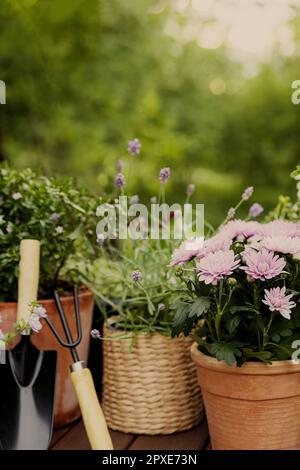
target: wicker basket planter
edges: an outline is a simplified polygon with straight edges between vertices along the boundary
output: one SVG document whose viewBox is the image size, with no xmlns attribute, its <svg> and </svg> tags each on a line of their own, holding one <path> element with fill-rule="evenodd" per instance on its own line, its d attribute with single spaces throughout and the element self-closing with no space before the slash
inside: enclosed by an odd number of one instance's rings
<svg viewBox="0 0 300 470">
<path fill-rule="evenodd" d="M 103 408 L 108 425 L 111 429 L 129 433 L 153 435 L 158 434 L 168 434 L 189 429 L 199 423 L 203 416 L 203 405 L 199 387 L 197 382 L 196 369 L 190 358 L 191 339 L 183 337 L 172 338 L 156 333 L 152 335 L 137 334 L 133 347 L 132 337 L 120 338 L 123 332 L 114 328 L 112 324 L 114 319 L 104 325 L 103 353 L 104 357 L 103 394 Z"/>
</svg>

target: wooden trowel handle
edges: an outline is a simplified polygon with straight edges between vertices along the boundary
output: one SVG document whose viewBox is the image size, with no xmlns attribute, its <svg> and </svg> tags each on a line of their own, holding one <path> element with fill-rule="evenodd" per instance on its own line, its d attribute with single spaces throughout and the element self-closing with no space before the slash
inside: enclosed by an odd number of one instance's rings
<svg viewBox="0 0 300 470">
<path fill-rule="evenodd" d="M 38 240 L 26 239 L 21 241 L 20 248 L 19 280 L 18 281 L 18 300 L 17 321 L 23 320 L 27 322 L 30 316 L 30 309 L 29 304 L 33 301 L 37 300 L 38 287 L 39 281 L 40 251 L 40 243 Z"/>
<path fill-rule="evenodd" d="M 92 450 L 112 450 L 113 446 L 106 422 L 100 405 L 98 399 L 90 370 L 86 368 L 84 368 L 71 372 L 71 378 L 79 403 L 85 427 Z"/>
</svg>

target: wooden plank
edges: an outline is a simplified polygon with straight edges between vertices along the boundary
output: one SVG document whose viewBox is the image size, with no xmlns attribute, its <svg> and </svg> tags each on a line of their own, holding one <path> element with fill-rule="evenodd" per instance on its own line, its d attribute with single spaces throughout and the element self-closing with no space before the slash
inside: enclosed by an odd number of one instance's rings
<svg viewBox="0 0 300 470">
<path fill-rule="evenodd" d="M 129 448 L 133 443 L 136 438 L 136 436 L 132 434 L 123 433 L 116 431 L 110 430 L 110 434 L 113 442 L 114 449 L 117 450 L 125 450 Z"/>
<path fill-rule="evenodd" d="M 53 446 L 52 445 L 52 450 L 90 450 L 90 446 L 86 434 L 82 421 L 80 421 L 75 424 L 71 426 L 66 434 Z"/>
<path fill-rule="evenodd" d="M 49 449 L 50 449 L 59 442 L 59 440 L 63 438 L 64 435 L 71 431 L 72 426 L 74 426 L 74 424 L 72 424 L 57 430 L 53 432 L 53 433 L 50 446 L 49 445 Z"/>
<path fill-rule="evenodd" d="M 67 428 L 65 428 L 66 432 L 60 436 L 57 436 L 57 438 L 51 445 L 51 449 L 56 450 L 90 450 L 90 446 L 87 438 L 84 426 L 82 421 L 80 421 Z M 126 434 L 111 430 L 110 433 L 112 438 L 113 444 L 115 450 L 125 450 L 134 442 L 135 436 L 131 434 Z"/>
<path fill-rule="evenodd" d="M 129 448 L 131 450 L 200 450 L 205 449 L 209 436 L 208 435 L 208 430 L 206 420 L 203 420 L 197 427 L 187 431 L 170 435 L 150 436 L 138 436 L 137 438 Z"/>
</svg>

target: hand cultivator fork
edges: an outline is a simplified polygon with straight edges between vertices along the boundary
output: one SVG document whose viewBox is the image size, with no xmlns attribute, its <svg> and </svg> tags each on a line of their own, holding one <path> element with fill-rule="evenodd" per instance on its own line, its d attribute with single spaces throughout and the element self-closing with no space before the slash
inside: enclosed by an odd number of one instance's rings
<svg viewBox="0 0 300 470">
<path fill-rule="evenodd" d="M 81 326 L 77 285 L 74 288 L 74 304 L 76 319 L 77 338 L 74 340 L 58 293 L 55 291 L 54 295 L 57 308 L 62 324 L 67 341 L 62 338 L 48 317 L 46 318 L 46 322 L 62 347 L 69 348 L 72 356 L 73 362 L 70 367 L 71 373 L 71 378 L 75 392 L 77 396 L 84 424 L 92 450 L 113 450 L 112 443 L 107 426 L 95 389 L 92 377 L 90 370 L 86 367 L 85 362 L 80 360 L 76 348 L 80 344 L 82 337 L 82 331 Z"/>
</svg>

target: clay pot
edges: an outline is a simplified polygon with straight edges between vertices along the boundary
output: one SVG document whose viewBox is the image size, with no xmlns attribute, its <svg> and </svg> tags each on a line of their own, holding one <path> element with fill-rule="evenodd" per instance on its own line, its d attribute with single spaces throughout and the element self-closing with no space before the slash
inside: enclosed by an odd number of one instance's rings
<svg viewBox="0 0 300 470">
<path fill-rule="evenodd" d="M 192 357 L 197 366 L 198 381 L 202 390 L 211 439 L 212 448 L 219 450 L 283 450 L 300 449 L 300 365 L 296 364 L 291 361 L 282 361 L 274 362 L 270 365 L 257 362 L 247 363 L 239 368 L 235 366 L 229 367 L 223 362 L 203 354 L 198 349 L 197 344 L 193 344 L 191 351 Z"/>
<path fill-rule="evenodd" d="M 32 342 L 38 349 L 45 350 L 56 350 L 58 353 L 56 384 L 55 407 L 54 426 L 57 428 L 72 422 L 80 417 L 80 411 L 70 378 L 69 367 L 72 361 L 70 351 L 60 346 L 52 333 L 45 323 L 40 333 L 32 335 Z M 92 292 L 88 290 L 82 290 L 79 295 L 79 301 L 83 336 L 80 344 L 77 349 L 79 354 L 80 359 L 87 361 L 90 338 L 90 332 L 93 314 L 94 301 Z M 4 332 L 12 331 L 12 324 L 16 321 L 17 303 L 8 303 L 0 303 L 0 314 L 2 319 L 1 328 Z M 49 317 L 63 338 L 64 334 L 56 308 L 54 300 L 45 300 L 38 302 L 46 308 Z M 73 335 L 76 336 L 76 324 L 73 300 L 72 296 L 62 297 L 62 303 L 66 313 Z M 12 347 L 18 342 L 16 341 L 9 346 Z"/>
</svg>

